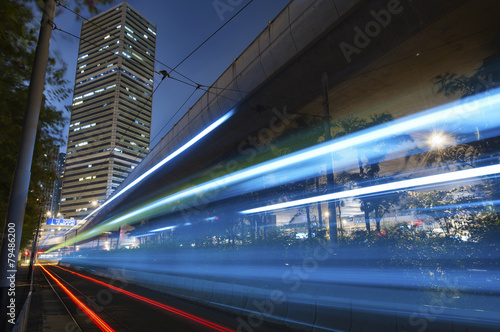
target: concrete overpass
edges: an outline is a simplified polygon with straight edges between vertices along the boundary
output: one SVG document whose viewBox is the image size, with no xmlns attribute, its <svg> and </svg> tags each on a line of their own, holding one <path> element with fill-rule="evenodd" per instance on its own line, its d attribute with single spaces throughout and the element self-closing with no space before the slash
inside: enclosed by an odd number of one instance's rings
<svg viewBox="0 0 500 332">
<path fill-rule="evenodd" d="M 348 99 L 356 98 L 353 90 L 346 96 L 344 85 L 353 82 L 348 79 L 380 58 L 387 63 L 394 60 L 396 65 L 400 60 L 394 59 L 390 52 L 438 18 L 460 5 L 463 1 L 400 1 L 355 1 L 330 0 L 326 1 L 292 1 L 214 83 L 210 88 L 190 109 L 118 188 L 118 192 L 230 110 L 235 109 L 236 113 L 226 125 L 206 143 L 215 148 L 205 148 L 183 154 L 183 158 L 172 162 L 155 173 L 154 180 L 144 181 L 131 193 L 123 195 L 100 211 L 86 227 L 99 223 L 106 215 L 119 212 L 122 201 L 133 198 L 137 203 L 159 188 L 163 188 L 217 164 L 223 156 L 249 147 L 247 140 L 250 134 L 259 137 L 259 131 L 263 130 L 262 135 L 276 121 L 286 121 L 296 112 L 321 115 L 321 73 L 326 72 L 329 78 L 330 96 L 334 118 L 350 113 Z M 362 85 L 363 76 L 354 79 L 362 95 L 375 84 Z M 395 109 L 398 115 L 411 113 L 409 109 Z M 394 87 L 385 82 L 381 82 L 387 90 Z M 342 88 L 345 93 L 337 93 Z M 414 110 L 419 110 L 420 104 Z"/>
</svg>

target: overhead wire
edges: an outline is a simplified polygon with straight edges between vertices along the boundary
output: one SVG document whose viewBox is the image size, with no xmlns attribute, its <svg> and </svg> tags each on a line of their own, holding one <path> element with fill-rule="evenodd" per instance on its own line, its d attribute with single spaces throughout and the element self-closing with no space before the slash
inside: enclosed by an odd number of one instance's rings
<svg viewBox="0 0 500 332">
<path fill-rule="evenodd" d="M 249 92 L 242 91 L 238 89 L 232 89 L 213 86 L 203 85 L 175 70 L 197 51 L 207 42 L 253 2 L 253 0 L 251 0 L 237 12 L 227 21 L 201 43 L 191 52 L 185 57 L 173 68 L 158 60 L 153 56 L 149 54 L 146 54 L 140 49 L 135 50 L 151 58 L 156 62 L 166 67 L 171 72 L 163 76 L 160 82 L 154 90 L 150 97 L 142 105 L 140 111 L 136 114 L 135 119 L 137 118 L 144 107 L 151 99 L 158 88 L 166 77 L 178 82 L 191 86 L 195 88 L 192 92 L 174 114 L 170 118 L 167 123 L 163 126 L 153 138 L 150 138 L 150 143 L 154 141 L 171 122 L 180 111 L 191 98 L 198 89 L 210 93 L 215 94 L 216 96 L 225 98 L 237 103 L 238 101 L 231 98 L 223 94 L 209 90 L 233 91 L 242 94 L 248 94 Z M 88 19 L 60 3 L 57 4 L 95 26 L 101 30 L 115 37 L 117 37 L 113 32 L 100 26 L 91 20 Z M 56 29 L 85 42 L 95 45 L 96 44 L 56 27 L 54 23 L 55 29 Z M 95 174 L 97 174 L 112 155 L 112 150 Z M 135 160 L 143 159 L 142 155 L 147 148 L 143 148 L 135 158 Z M 170 73 L 175 73 L 187 80 L 185 81 L 171 76 Z M 92 184 L 91 180 L 80 193 L 84 192 L 88 186 Z M 133 123 L 130 123 L 124 134 L 128 132 Z M 161 75 L 163 71 L 155 71 L 156 73 Z M 117 54 L 118 56 L 123 58 L 122 54 Z M 110 189 L 109 185 L 106 191 Z M 286 99 L 290 97 L 282 97 Z"/>
<path fill-rule="evenodd" d="M 237 12 L 227 21 L 208 37 L 200 44 L 190 53 L 177 64 L 172 70 L 174 70 L 180 66 L 183 63 L 200 48 L 209 40 L 223 28 L 231 21 L 249 5 L 255 0 L 251 0 Z"/>
<path fill-rule="evenodd" d="M 163 65 L 171 71 L 169 73 L 162 71 L 154 71 L 158 74 L 163 75 L 162 81 L 166 77 L 167 77 L 173 80 L 202 90 L 208 93 L 211 93 L 216 95 L 230 100 L 234 102 L 238 101 L 226 96 L 220 95 L 214 92 L 210 91 L 211 87 L 207 85 L 203 85 L 193 80 L 167 65 L 153 57 L 149 54 L 142 52 L 140 54 L 150 57 L 155 61 Z M 113 32 L 111 32 L 67 7 L 62 4 L 58 4 L 79 17 L 95 26 L 101 30 L 112 35 L 117 38 L 120 36 L 116 36 Z M 250 4 L 253 0 L 252 0 L 233 16 L 215 32 L 186 57 L 181 62 L 183 62 L 219 31 L 230 21 L 235 17 L 246 7 Z M 59 28 L 56 29 L 59 30 L 73 37 L 93 45 L 97 47 L 97 44 L 77 36 Z M 177 78 L 171 76 L 172 71 L 178 74 L 182 77 L 193 83 L 187 82 Z M 179 111 L 178 111 L 167 121 L 170 123 Z M 110 50 L 104 50 L 113 54 L 115 54 Z M 120 53 L 118 56 L 123 57 Z M 241 93 L 245 92 L 237 90 Z M 143 50 L 137 49 L 141 52 Z M 181 64 L 179 63 L 176 67 L 177 67 Z M 216 88 L 219 89 L 225 89 L 223 88 Z M 161 130 L 159 133 L 161 134 Z M 158 136 L 157 134 L 155 138 Z"/>
<path fill-rule="evenodd" d="M 147 102 L 149 102 L 160 85 L 167 77 L 171 79 L 182 83 L 195 88 L 193 92 L 169 120 L 168 123 L 170 123 L 176 115 L 188 101 L 196 91 L 196 90 L 200 89 L 206 92 L 209 92 L 209 89 L 202 85 L 198 84 L 194 84 L 172 77 L 168 73 L 164 75 L 163 70 L 155 73 L 163 75 L 163 76 L 160 82 L 153 91 L 153 92 L 146 102 L 142 104 L 141 108 L 136 115 L 134 119 L 135 119 L 139 116 Z M 58 27 L 54 23 L 54 29 L 60 31 L 69 35 L 77 39 L 90 44 L 97 46 L 96 43 L 89 41 L 86 39 L 75 35 Z M 111 149 L 110 152 L 100 166 L 94 173 L 96 176 L 102 169 L 111 156 L 113 152 Z M 143 159 L 142 155 L 148 147 L 141 149 L 138 155 L 133 158 L 136 162 L 139 158 Z M 92 185 L 92 181 L 89 181 L 76 197 L 80 197 L 82 193 L 86 190 L 89 185 Z M 149 141 L 152 142 L 160 135 L 162 131 L 166 126 L 165 124 L 162 129 Z M 123 58 L 122 54 L 115 54 L 113 51 L 105 49 L 105 51 L 109 53 Z M 121 137 L 123 137 L 128 131 L 132 125 L 132 122 L 131 122 Z M 231 100 L 233 103 L 238 101 L 226 96 L 220 96 Z M 105 192 L 111 188 L 108 184 Z M 102 199 L 98 199 L 99 201 Z"/>
<path fill-rule="evenodd" d="M 158 60 L 154 56 L 153 60 L 163 65 L 170 70 L 170 73 L 174 72 L 178 74 L 182 77 L 197 85 L 195 86 L 194 85 L 176 78 L 172 78 L 169 74 L 164 75 L 157 87 L 153 91 L 153 92 L 146 101 L 142 105 L 140 109 L 135 116 L 134 120 L 138 117 L 144 108 L 144 107 L 150 100 L 165 78 L 168 77 L 177 81 L 193 86 L 195 89 L 169 120 L 162 128 L 154 138 L 155 139 L 162 131 L 174 118 L 199 88 L 201 90 L 202 85 L 175 70 L 179 66 L 193 54 L 226 25 L 253 1 L 252 0 L 248 3 L 219 28 L 206 39 L 187 56 L 178 64 L 173 68 L 172 68 Z M 69 8 L 58 2 L 58 5 L 66 9 L 81 18 L 99 28 L 99 29 L 116 37 L 114 33 L 103 28 Z M 96 44 L 62 29 L 58 28 L 56 24 L 52 21 L 53 28 L 80 40 L 96 46 Z M 109 160 L 114 150 L 110 150 L 110 152 L 103 162 L 94 174 L 96 175 Z M 80 194 L 76 197 L 80 197 L 81 195 L 92 182 L 91 180 L 80 192 Z M 134 159 L 138 160 L 146 149 L 144 147 Z M 122 135 L 123 138 L 132 125 L 132 121 Z M 118 55 L 119 57 L 123 57 L 122 55 L 113 53 L 113 55 Z M 106 193 L 110 188 L 111 184 L 106 189 Z M 209 93 L 209 88 L 203 90 Z M 161 72 L 155 72 L 161 75 Z M 150 143 L 154 140 L 150 139 Z"/>
<path fill-rule="evenodd" d="M 157 135 L 151 139 L 151 143 L 154 139 L 158 138 L 157 137 L 162 131 L 174 118 L 178 113 L 191 98 L 194 94 L 199 88 L 197 86 L 193 91 L 187 98 L 184 102 L 178 109 L 166 124 L 159 130 Z"/>
<path fill-rule="evenodd" d="M 199 83 L 176 70 L 177 68 L 218 32 L 231 21 L 249 5 L 254 0 L 251 0 L 220 27 L 200 44 L 195 49 L 173 68 L 162 62 L 151 55 L 143 52 L 139 49 L 143 55 L 151 58 L 156 62 L 164 66 L 171 71 L 170 73 L 166 73 L 167 77 L 180 83 L 201 89 L 205 92 L 215 94 L 216 96 L 225 98 L 237 103 L 238 101 L 221 94 L 211 91 L 211 89 L 225 91 L 238 92 L 241 94 L 249 94 L 250 92 L 237 89 L 233 89 L 225 87 L 217 87 L 212 84 L 211 86 L 202 84 Z M 118 38 L 115 34 L 100 26 L 94 22 L 65 6 L 61 4 L 60 5 L 64 8 L 103 31 L 112 35 Z M 316 100 L 305 99 L 298 97 L 289 97 L 277 95 L 270 95 L 275 97 L 289 99 L 301 100 L 309 102 L 318 103 Z M 180 79 L 171 76 L 172 71 L 191 82 L 189 83 Z M 156 71 L 157 74 L 162 74 L 163 71 Z M 170 118 L 168 122 L 171 122 L 175 115 Z M 72 35 L 73 37 L 78 38 L 78 36 Z M 166 78 L 164 74 L 162 78 Z M 93 42 L 85 41 L 91 43 Z"/>
<path fill-rule="evenodd" d="M 126 130 L 121 136 L 123 138 L 137 118 L 142 112 L 146 104 L 150 102 L 154 94 L 157 90 L 163 81 L 163 78 L 160 82 L 152 92 L 145 102 L 143 102 L 140 109 L 136 113 L 134 118 L 129 124 Z M 97 46 L 96 44 L 81 37 L 75 35 L 58 27 L 54 22 L 53 24 L 53 29 L 60 31 L 80 40 L 86 42 L 95 46 Z M 107 163 L 113 152 L 111 149 L 110 152 L 106 157 L 99 167 L 94 173 L 94 175 L 97 175 Z M 76 197 L 80 197 L 82 193 L 86 190 L 89 185 L 92 185 L 92 180 L 86 184 L 86 185 L 80 192 Z M 138 160 L 138 159 L 144 152 L 147 148 L 143 148 L 135 158 L 134 160 Z M 119 57 L 123 57 L 120 53 L 116 54 L 110 50 L 104 50 L 110 53 Z M 111 188 L 108 184 L 106 192 Z M 116 67 L 120 70 L 122 68 Z"/>
<path fill-rule="evenodd" d="M 115 35 L 114 30 L 110 31 L 100 26 L 91 20 L 74 11 L 67 7 L 62 4 L 59 3 L 57 4 L 89 23 L 103 31 L 110 34 L 114 37 L 118 38 L 120 37 Z M 198 83 L 188 77 L 177 71 L 173 68 L 162 62 L 151 55 L 145 53 L 141 53 L 144 55 L 150 57 L 154 61 L 164 66 L 172 72 L 174 72 L 184 78 L 193 83 L 197 84 Z"/>
</svg>

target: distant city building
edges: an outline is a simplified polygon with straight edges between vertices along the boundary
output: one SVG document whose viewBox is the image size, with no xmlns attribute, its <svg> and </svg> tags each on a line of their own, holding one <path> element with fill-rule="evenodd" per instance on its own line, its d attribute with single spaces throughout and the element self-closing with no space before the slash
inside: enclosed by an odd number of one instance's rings
<svg viewBox="0 0 500 332">
<path fill-rule="evenodd" d="M 109 196 L 127 176 L 130 172 L 149 152 L 154 66 L 154 58 L 156 43 L 156 26 L 125 2 L 122 3 L 82 23 L 81 35 L 67 149 L 65 173 L 62 188 L 60 212 L 65 218 L 75 218 L 80 219 L 87 215 Z"/>
<path fill-rule="evenodd" d="M 54 198 L 55 191 L 57 187 L 57 176 L 54 178 L 57 172 L 58 164 L 58 153 L 59 147 L 54 147 L 48 151 L 44 155 L 45 157 L 42 163 L 43 169 L 51 174 L 51 178 L 46 182 L 44 184 L 40 183 L 41 190 L 42 212 L 47 213 L 54 214 L 53 204 L 55 197 Z"/>
<path fill-rule="evenodd" d="M 58 214 L 60 209 L 60 203 L 62 187 L 62 182 L 64 175 L 66 157 L 66 153 L 59 153 L 58 158 L 56 172 L 56 178 L 54 182 L 54 187 L 52 200 L 51 205 L 51 213 L 55 218 Z"/>
</svg>

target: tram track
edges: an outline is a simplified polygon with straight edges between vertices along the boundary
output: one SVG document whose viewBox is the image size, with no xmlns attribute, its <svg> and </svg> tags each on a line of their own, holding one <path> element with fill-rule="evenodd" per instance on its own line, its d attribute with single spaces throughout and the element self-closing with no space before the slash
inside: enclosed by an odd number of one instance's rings
<svg viewBox="0 0 500 332">
<path fill-rule="evenodd" d="M 112 285 L 117 280 L 85 275 L 81 273 L 54 265 L 39 265 L 39 271 L 62 305 L 68 317 L 68 321 L 72 321 L 74 326 L 70 331 L 110 331 L 219 331 L 224 332 L 235 331 L 215 323 L 211 320 L 193 314 L 198 308 L 191 304 L 187 304 L 192 308 L 189 312 L 185 310 L 186 303 L 183 310 L 151 298 L 151 294 L 145 290 L 145 294 L 138 294 L 136 287 L 132 286 L 134 292 L 124 289 L 126 285 L 118 287 Z"/>
<path fill-rule="evenodd" d="M 50 281 L 46 274 L 45 274 L 42 269 L 41 273 L 44 278 L 46 282 L 50 287 L 64 308 L 66 312 L 73 322 L 78 330 L 78 331 L 83 332 L 83 330 L 80 325 L 77 321 L 75 317 L 72 313 L 68 307 L 59 295 Z"/>
<path fill-rule="evenodd" d="M 111 327 L 103 320 L 101 311 L 99 315 L 87 305 L 90 303 L 95 303 L 91 299 L 80 291 L 74 286 L 54 272 L 55 271 L 49 272 L 44 266 L 40 265 L 42 273 L 56 295 L 80 330 L 87 331 L 88 329 L 82 329 L 82 326 L 89 325 L 89 321 L 85 324 L 79 323 L 77 321 L 78 314 L 72 312 L 68 307 L 68 301 L 70 306 L 79 308 L 101 331 L 110 332 L 116 331 L 117 330 Z M 80 296 L 76 296 L 68 287 L 69 287 L 78 292 Z M 58 287 L 59 291 L 56 290 L 50 280 L 51 279 Z M 113 319 L 116 323 L 126 328 L 120 321 Z M 82 300 L 86 300 L 87 304 L 86 306 Z M 107 315 L 114 318 L 111 314 Z"/>
</svg>

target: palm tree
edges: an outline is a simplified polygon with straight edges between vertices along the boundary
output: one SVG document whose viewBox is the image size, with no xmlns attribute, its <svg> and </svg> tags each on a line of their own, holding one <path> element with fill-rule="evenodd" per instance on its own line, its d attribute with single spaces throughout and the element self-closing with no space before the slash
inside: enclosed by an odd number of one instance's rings
<svg viewBox="0 0 500 332">
<path fill-rule="evenodd" d="M 351 180 L 356 186 L 361 187 L 376 185 L 389 181 L 390 178 L 380 176 L 380 165 L 381 159 L 374 160 L 369 155 L 367 150 L 362 148 L 357 148 L 357 160 L 359 173 L 351 174 Z M 351 134 L 378 125 L 383 125 L 393 120 L 393 115 L 386 113 L 372 115 L 369 120 L 362 119 L 355 115 L 351 115 L 344 119 L 337 122 L 335 127 L 340 129 L 332 136 L 339 137 Z M 382 196 L 370 196 L 360 197 L 360 208 L 364 213 L 367 232 L 370 233 L 370 214 L 375 212 L 376 224 L 376 230 L 380 232 L 380 222 L 383 216 L 396 202 L 400 196 L 396 195 L 389 199 Z M 395 135 L 385 140 L 378 141 L 374 141 L 370 147 L 370 151 L 377 150 L 382 153 L 379 155 L 386 155 L 390 148 L 395 144 L 399 144 L 405 141 L 413 141 L 409 135 Z"/>
<path fill-rule="evenodd" d="M 425 166 L 443 166 L 448 169 L 449 164 L 454 164 L 460 167 L 475 167 L 485 163 L 493 164 L 498 162 L 498 147 L 500 143 L 500 139 L 498 135 L 494 137 L 483 139 L 479 130 L 473 137 L 469 137 L 461 135 L 454 135 L 453 140 L 454 146 L 434 150 L 419 155 L 420 160 L 425 162 Z M 447 73 L 436 76 L 434 84 L 438 87 L 437 93 L 441 93 L 447 96 L 461 94 L 461 99 L 475 95 L 479 93 L 487 92 L 500 86 L 500 52 L 498 52 L 483 60 L 483 64 L 475 73 L 470 76 Z"/>
</svg>

